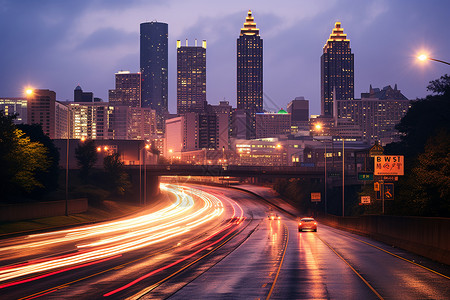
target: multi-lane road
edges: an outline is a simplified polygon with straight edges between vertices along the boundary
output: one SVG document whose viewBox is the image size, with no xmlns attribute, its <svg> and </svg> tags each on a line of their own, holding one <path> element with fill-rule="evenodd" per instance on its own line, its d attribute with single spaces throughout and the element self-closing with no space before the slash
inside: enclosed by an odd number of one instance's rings
<svg viewBox="0 0 450 300">
<path fill-rule="evenodd" d="M 366 238 L 319 224 L 318 232 L 298 232 L 296 218 L 243 191 L 216 187 L 162 185 L 166 198 L 136 215 L 108 222 L 0 240 L 0 299 L 167 299 L 419 299 L 450 299 L 450 268 L 423 259 L 412 254 Z M 268 220 L 268 211 L 276 211 L 281 220 Z"/>
</svg>

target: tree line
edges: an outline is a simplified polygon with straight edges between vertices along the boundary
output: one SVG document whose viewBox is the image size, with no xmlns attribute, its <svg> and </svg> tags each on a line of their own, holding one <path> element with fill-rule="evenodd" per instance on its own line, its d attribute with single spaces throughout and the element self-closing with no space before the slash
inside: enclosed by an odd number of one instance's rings
<svg viewBox="0 0 450 300">
<path fill-rule="evenodd" d="M 66 187 L 59 183 L 65 172 L 59 168 L 60 153 L 50 138 L 44 134 L 41 125 L 14 124 L 15 115 L 5 115 L 4 111 L 0 112 L 0 203 L 11 203 L 35 200 L 50 200 L 55 197 L 49 197 L 52 193 L 59 195 L 60 199 L 53 199 L 62 201 L 64 193 L 59 193 Z M 80 142 L 75 150 L 77 164 L 80 169 L 74 172 L 78 174 L 77 179 L 71 186 L 72 197 L 99 195 L 102 200 L 107 196 L 115 197 L 124 195 L 131 190 L 131 182 L 118 152 L 104 157 L 103 165 L 104 169 L 93 175 L 93 168 L 98 159 L 97 151 L 93 140 L 88 140 Z M 96 180 L 91 180 L 94 175 Z M 75 181 L 73 177 L 70 181 Z"/>
</svg>

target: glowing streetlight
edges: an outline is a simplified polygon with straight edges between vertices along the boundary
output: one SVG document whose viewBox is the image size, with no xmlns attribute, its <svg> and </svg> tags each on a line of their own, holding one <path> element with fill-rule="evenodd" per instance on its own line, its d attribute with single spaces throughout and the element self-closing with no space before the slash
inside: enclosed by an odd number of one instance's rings
<svg viewBox="0 0 450 300">
<path fill-rule="evenodd" d="M 171 166 L 173 162 L 173 156 L 172 152 L 173 154 L 173 149 L 169 149 L 168 151 L 170 154 L 170 162 Z"/>
<path fill-rule="evenodd" d="M 145 151 L 151 148 L 149 144 L 145 144 L 142 148 L 139 149 L 139 179 L 140 189 L 139 187 L 140 195 L 140 204 L 146 204 L 146 193 L 147 195 L 146 187 L 147 183 L 146 176 L 146 163 L 145 161 L 146 155 Z M 143 195 L 144 193 L 144 199 L 142 199 L 142 165 L 144 165 L 144 190 Z M 144 152 L 142 155 L 140 153 Z"/>
<path fill-rule="evenodd" d="M 342 142 L 342 215 L 344 218 L 345 214 L 345 189 L 344 191 L 345 185 L 345 147 L 344 138 L 338 134 L 336 133 L 335 133 L 337 136 L 341 138 Z M 319 123 L 318 122 L 315 126 L 316 131 L 317 130 L 321 130 L 322 129 L 322 125 Z M 326 152 L 325 155 L 326 157 Z M 326 161 L 325 164 L 326 166 Z"/>
<path fill-rule="evenodd" d="M 439 62 L 445 64 L 450 65 L 450 63 L 445 61 L 440 60 L 428 57 L 426 54 L 422 54 L 417 57 L 417 58 L 422 61 L 429 60 Z"/>
<path fill-rule="evenodd" d="M 28 88 L 28 90 L 27 88 L 25 92 L 26 94 L 31 96 L 33 93 L 33 89 Z"/>
</svg>

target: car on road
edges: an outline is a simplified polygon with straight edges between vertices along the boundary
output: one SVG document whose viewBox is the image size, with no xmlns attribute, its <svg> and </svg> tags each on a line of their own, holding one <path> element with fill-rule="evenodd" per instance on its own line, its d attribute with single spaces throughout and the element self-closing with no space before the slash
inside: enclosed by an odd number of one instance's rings
<svg viewBox="0 0 450 300">
<path fill-rule="evenodd" d="M 316 232 L 317 232 L 317 223 L 315 219 L 313 218 L 303 218 L 299 220 L 298 228 L 299 232 L 303 231 L 304 230 L 310 230 Z"/>
<path fill-rule="evenodd" d="M 268 219 L 271 220 L 279 220 L 282 218 L 279 215 L 273 212 L 269 212 L 268 215 Z"/>
</svg>

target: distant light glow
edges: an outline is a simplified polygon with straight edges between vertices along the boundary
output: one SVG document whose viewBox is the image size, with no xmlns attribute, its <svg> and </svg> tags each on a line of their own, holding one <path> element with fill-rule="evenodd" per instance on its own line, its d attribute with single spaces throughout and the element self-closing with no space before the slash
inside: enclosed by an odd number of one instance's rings
<svg viewBox="0 0 450 300">
<path fill-rule="evenodd" d="M 422 54 L 417 57 L 417 58 L 422 61 L 424 61 L 428 59 L 427 55 L 423 54 Z"/>
</svg>

